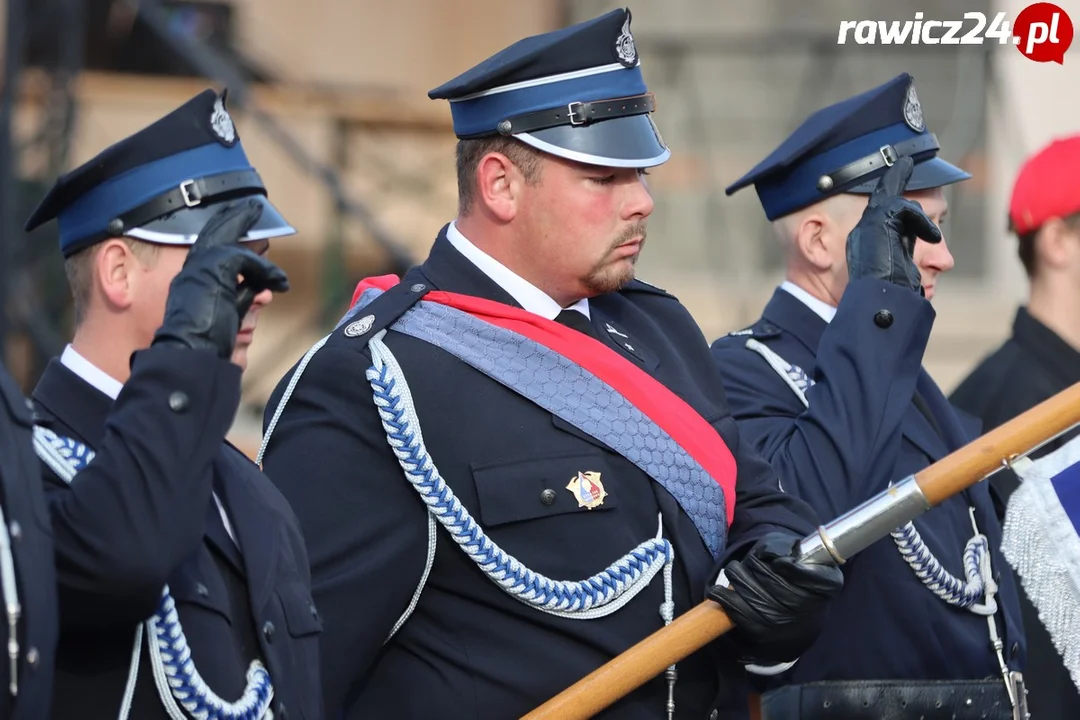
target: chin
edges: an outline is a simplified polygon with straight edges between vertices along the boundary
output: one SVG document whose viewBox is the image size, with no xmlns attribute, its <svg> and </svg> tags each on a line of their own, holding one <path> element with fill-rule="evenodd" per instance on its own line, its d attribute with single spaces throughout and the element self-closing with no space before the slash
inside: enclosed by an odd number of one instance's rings
<svg viewBox="0 0 1080 720">
<path fill-rule="evenodd" d="M 234 351 L 230 359 L 232 363 L 240 367 L 242 371 L 246 370 L 248 362 L 248 346 L 238 346 Z"/>
</svg>

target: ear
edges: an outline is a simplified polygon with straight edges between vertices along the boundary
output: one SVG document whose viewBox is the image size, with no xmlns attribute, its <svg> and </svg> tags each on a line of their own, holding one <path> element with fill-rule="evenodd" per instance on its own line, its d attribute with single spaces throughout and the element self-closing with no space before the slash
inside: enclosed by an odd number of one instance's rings
<svg viewBox="0 0 1080 720">
<path fill-rule="evenodd" d="M 1062 219 L 1054 217 L 1047 220 L 1037 232 L 1035 239 L 1035 251 L 1037 264 L 1056 269 L 1065 267 L 1075 251 L 1073 239 L 1066 225 Z"/>
<path fill-rule="evenodd" d="M 501 222 L 509 222 L 516 216 L 525 184 L 524 179 L 517 167 L 504 155 L 498 152 L 490 152 L 478 162 L 476 177 L 478 196 L 487 212 Z"/>
<path fill-rule="evenodd" d="M 137 270 L 138 264 L 132 251 L 124 241 L 115 238 L 104 241 L 97 254 L 94 264 L 94 284 L 100 289 L 103 299 L 112 310 L 126 310 L 132 304 L 134 297 L 134 287 L 137 282 Z"/>
<path fill-rule="evenodd" d="M 799 252 L 814 268 L 822 271 L 831 269 L 834 263 L 834 253 L 830 245 L 829 231 L 832 226 L 828 217 L 824 213 L 815 211 L 804 215 L 795 229 L 794 241 Z"/>
</svg>

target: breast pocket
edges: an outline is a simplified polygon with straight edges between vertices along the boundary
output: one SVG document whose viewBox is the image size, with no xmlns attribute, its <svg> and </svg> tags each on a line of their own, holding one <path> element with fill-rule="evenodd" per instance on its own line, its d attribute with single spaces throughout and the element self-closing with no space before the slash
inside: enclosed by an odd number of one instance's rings
<svg viewBox="0 0 1080 720">
<path fill-rule="evenodd" d="M 303 704 L 300 708 L 290 707 L 289 715 L 314 720 L 321 717 L 321 702 L 319 638 L 323 630 L 323 623 L 307 585 L 295 578 L 282 584 L 277 591 L 290 641 L 289 651 L 279 656 L 280 665 L 289 676 L 281 679 L 282 684 L 286 682 Z"/>
<path fill-rule="evenodd" d="M 302 582 L 294 581 L 285 585 L 278 591 L 289 632 L 293 637 L 298 638 L 320 634 L 323 629 L 322 620 L 309 590 Z"/>
<path fill-rule="evenodd" d="M 187 606 L 210 612 L 219 621 L 223 620 L 231 626 L 233 621 L 230 609 L 230 600 L 228 590 L 219 570 L 207 552 L 201 550 L 197 555 L 197 563 L 192 567 L 186 567 L 170 578 L 169 591 L 179 609 Z"/>
<path fill-rule="evenodd" d="M 479 506 L 477 519 L 485 535 L 507 556 L 526 568 L 557 581 L 577 581 L 600 572 L 638 545 L 657 533 L 656 515 L 645 512 L 628 513 L 627 508 L 638 510 L 645 505 L 640 498 L 631 498 L 633 478 L 615 478 L 611 464 L 599 450 L 586 453 L 474 466 L 473 477 Z"/>
<path fill-rule="evenodd" d="M 490 527 L 580 512 L 603 513 L 616 509 L 619 504 L 618 495 L 612 493 L 607 484 L 613 480 L 606 461 L 598 452 L 564 457 L 520 461 L 473 467 L 473 475 L 480 507 L 480 515 L 483 525 Z"/>
</svg>

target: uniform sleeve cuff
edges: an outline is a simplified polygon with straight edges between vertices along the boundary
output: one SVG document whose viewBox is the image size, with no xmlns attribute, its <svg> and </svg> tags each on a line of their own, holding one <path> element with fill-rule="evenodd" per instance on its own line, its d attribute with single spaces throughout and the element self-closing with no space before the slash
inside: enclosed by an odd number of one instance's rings
<svg viewBox="0 0 1080 720">
<path fill-rule="evenodd" d="M 757 675 L 766 676 L 772 676 L 781 674 L 789 670 L 798 662 L 798 658 L 790 662 L 773 665 L 764 666 L 752 664 L 747 664 L 744 666 L 747 672 Z"/>
</svg>

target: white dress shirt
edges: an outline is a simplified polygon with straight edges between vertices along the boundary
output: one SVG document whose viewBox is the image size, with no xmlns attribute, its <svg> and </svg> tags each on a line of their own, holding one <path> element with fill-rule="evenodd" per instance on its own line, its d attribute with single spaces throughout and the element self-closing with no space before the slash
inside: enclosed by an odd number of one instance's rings
<svg viewBox="0 0 1080 720">
<path fill-rule="evenodd" d="M 447 239 L 455 248 L 495 283 L 509 294 L 525 310 L 553 321 L 563 309 L 554 299 L 470 242 L 456 227 L 455 223 L 451 222 L 447 230 Z M 588 299 L 584 298 L 565 309 L 575 310 L 590 318 Z"/>
<path fill-rule="evenodd" d="M 813 296 L 805 290 L 789 281 L 784 281 L 779 287 L 798 299 L 823 319 L 826 323 L 830 323 L 838 309 Z"/>
<path fill-rule="evenodd" d="M 61 355 L 60 362 L 66 367 L 85 381 L 115 401 L 124 385 L 106 373 L 76 351 L 69 343 Z M 213 496 L 226 529 L 231 538 L 236 541 L 232 526 L 221 502 L 215 492 Z"/>
</svg>

